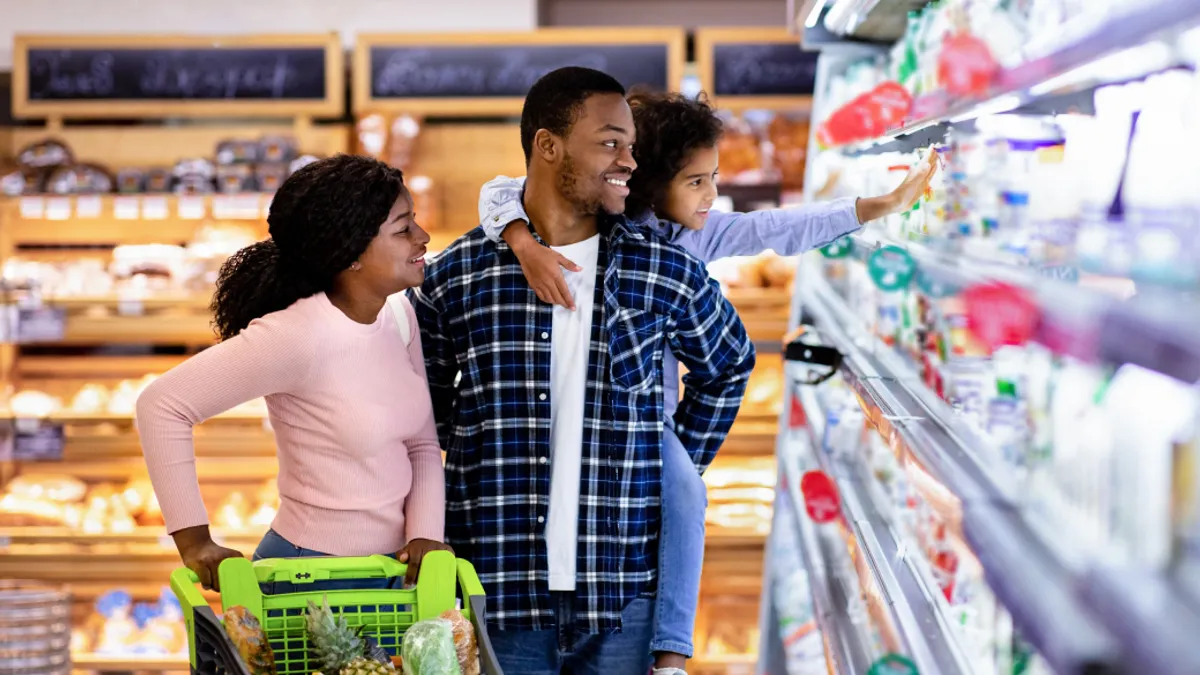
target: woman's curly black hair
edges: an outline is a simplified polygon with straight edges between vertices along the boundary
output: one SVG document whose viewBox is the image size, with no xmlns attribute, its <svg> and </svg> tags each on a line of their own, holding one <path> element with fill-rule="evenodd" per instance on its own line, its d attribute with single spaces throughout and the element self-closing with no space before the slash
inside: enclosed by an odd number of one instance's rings
<svg viewBox="0 0 1200 675">
<path fill-rule="evenodd" d="M 626 214 L 638 216 L 661 205 L 672 180 L 685 165 L 695 150 L 717 146 L 723 130 L 723 124 L 704 96 L 692 100 L 683 94 L 634 91 L 627 99 L 632 110 L 637 133 L 633 156 L 638 165 L 628 184 L 630 193 L 626 200 Z"/>
<path fill-rule="evenodd" d="M 275 193 L 268 216 L 270 238 L 242 249 L 222 264 L 212 304 L 215 329 L 222 340 L 232 338 L 255 319 L 286 308 L 298 300 L 332 288 L 334 278 L 364 253 L 404 189 L 402 171 L 367 157 L 341 154 L 306 165 L 291 175 Z"/>
</svg>

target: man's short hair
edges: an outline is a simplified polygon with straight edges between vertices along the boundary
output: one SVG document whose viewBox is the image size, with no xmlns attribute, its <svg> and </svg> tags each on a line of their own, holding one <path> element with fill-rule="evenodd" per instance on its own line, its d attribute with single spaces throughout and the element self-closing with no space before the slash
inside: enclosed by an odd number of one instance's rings
<svg viewBox="0 0 1200 675">
<path fill-rule="evenodd" d="M 624 96 L 626 92 L 624 87 L 612 76 L 594 69 L 571 66 L 557 69 L 541 77 L 531 88 L 524 101 L 521 120 L 521 140 L 527 166 L 531 159 L 534 136 L 539 129 L 545 129 L 559 136 L 567 136 L 586 100 L 592 95 L 612 93 Z"/>
</svg>

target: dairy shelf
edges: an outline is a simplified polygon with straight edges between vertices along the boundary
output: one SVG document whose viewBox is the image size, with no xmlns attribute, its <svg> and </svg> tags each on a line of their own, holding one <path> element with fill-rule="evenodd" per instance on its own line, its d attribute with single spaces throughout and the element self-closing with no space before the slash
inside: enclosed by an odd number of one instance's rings
<svg viewBox="0 0 1200 675">
<path fill-rule="evenodd" d="M 903 363 L 902 359 L 876 338 L 854 330 L 849 310 L 820 277 L 805 280 L 802 299 L 806 319 L 815 325 L 823 338 L 846 355 L 841 372 L 866 406 L 893 420 L 885 428 L 899 438 L 902 452 L 960 499 L 963 534 L 977 555 L 990 585 L 1013 616 L 1016 624 L 1058 672 L 1121 672 L 1187 673 L 1200 671 L 1200 661 L 1190 645 L 1200 626 L 1200 614 L 1182 593 L 1174 577 L 1109 566 L 1073 545 L 1070 524 L 1061 520 L 1066 514 L 1052 508 L 1037 508 L 1022 501 L 1017 476 L 998 459 L 987 455 L 984 444 Z"/>
<path fill-rule="evenodd" d="M 917 119 L 913 119 L 875 139 L 842 147 L 848 153 L 880 151 L 907 151 L 926 146 L 943 135 L 950 124 L 970 120 L 983 115 L 1017 111 L 1042 112 L 1070 107 L 1072 94 L 1087 93 L 1116 73 L 1118 81 L 1131 79 L 1135 74 L 1116 69 L 1095 69 L 1086 73 L 1080 70 L 1122 50 L 1141 45 L 1158 36 L 1180 31 L 1200 24 L 1200 0 L 1138 0 L 1106 14 L 1083 15 L 1057 34 L 1053 44 L 1041 45 L 1040 55 L 1018 66 L 1000 71 L 986 95 L 955 98 L 941 92 L 925 95 L 914 102 L 914 109 L 932 111 Z M 1154 63 L 1142 76 L 1175 64 Z M 866 0 L 866 4 L 888 7 L 898 3 Z M 854 4 L 854 0 L 839 0 L 837 4 Z"/>
</svg>

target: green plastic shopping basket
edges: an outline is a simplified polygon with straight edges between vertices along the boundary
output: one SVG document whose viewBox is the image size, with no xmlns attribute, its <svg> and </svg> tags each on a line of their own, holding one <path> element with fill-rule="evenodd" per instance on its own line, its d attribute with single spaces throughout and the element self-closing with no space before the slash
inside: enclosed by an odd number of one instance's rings
<svg viewBox="0 0 1200 675">
<path fill-rule="evenodd" d="M 462 611 L 475 627 L 483 675 L 502 675 L 485 628 L 485 594 L 472 565 L 447 551 L 432 551 L 424 557 L 415 589 L 323 590 L 266 595 L 259 584 L 286 582 L 298 588 L 321 581 L 403 577 L 408 566 L 386 556 L 343 558 L 332 557 L 261 560 L 256 562 L 235 557 L 222 562 L 218 571 L 223 612 L 234 606 L 243 606 L 259 619 L 274 653 L 278 675 L 310 675 L 321 668 L 310 656 L 305 617 L 309 599 L 319 604 L 325 596 L 332 610 L 345 618 L 351 627 L 359 626 L 390 654 L 399 655 L 403 633 L 417 621 L 433 618 L 456 605 L 456 598 L 462 598 Z M 171 574 L 171 587 L 181 604 L 188 631 L 191 669 L 194 675 L 251 675 L 218 619 L 197 588 L 198 577 L 188 568 L 179 568 Z"/>
</svg>

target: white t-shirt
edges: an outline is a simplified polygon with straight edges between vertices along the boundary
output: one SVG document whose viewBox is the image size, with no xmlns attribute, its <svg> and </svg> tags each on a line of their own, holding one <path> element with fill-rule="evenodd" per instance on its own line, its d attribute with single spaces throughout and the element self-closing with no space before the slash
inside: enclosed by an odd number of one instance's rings
<svg viewBox="0 0 1200 675">
<path fill-rule="evenodd" d="M 599 234 L 579 243 L 551 248 L 582 267 L 580 272 L 563 271 L 567 285 L 576 303 L 574 311 L 555 305 L 553 309 L 551 375 L 551 465 L 550 502 L 545 534 L 548 549 L 549 589 L 555 591 L 570 591 L 576 589 L 578 526 L 584 414 L 597 270 Z"/>
</svg>

